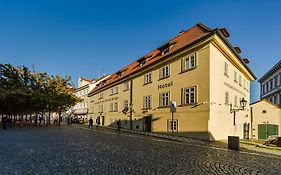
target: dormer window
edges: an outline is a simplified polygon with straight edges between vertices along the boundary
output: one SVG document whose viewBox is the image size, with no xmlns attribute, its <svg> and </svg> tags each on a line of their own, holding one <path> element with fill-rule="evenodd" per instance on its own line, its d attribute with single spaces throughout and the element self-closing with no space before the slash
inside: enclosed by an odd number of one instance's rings
<svg viewBox="0 0 281 175">
<path fill-rule="evenodd" d="M 169 52 L 169 47 L 166 48 L 162 50 L 162 55 L 164 55 Z"/>
<path fill-rule="evenodd" d="M 140 66 L 143 66 L 145 64 L 145 60 L 143 60 L 140 62 Z"/>
</svg>

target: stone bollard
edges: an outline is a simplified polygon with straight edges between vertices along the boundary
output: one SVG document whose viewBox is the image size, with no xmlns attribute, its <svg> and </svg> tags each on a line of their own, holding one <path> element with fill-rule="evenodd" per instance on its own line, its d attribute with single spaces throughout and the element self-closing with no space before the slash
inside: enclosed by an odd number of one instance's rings
<svg viewBox="0 0 281 175">
<path fill-rule="evenodd" d="M 239 150 L 240 148 L 239 136 L 228 136 L 228 149 L 235 150 Z"/>
</svg>

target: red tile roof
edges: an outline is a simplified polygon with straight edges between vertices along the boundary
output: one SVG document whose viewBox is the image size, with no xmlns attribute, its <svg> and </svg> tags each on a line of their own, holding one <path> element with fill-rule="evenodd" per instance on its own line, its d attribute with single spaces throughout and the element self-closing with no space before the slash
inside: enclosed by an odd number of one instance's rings
<svg viewBox="0 0 281 175">
<path fill-rule="evenodd" d="M 144 56 L 138 60 L 130 64 L 113 74 L 109 76 L 106 80 L 102 82 L 95 88 L 88 95 L 92 95 L 100 89 L 120 80 L 141 70 L 155 62 L 164 58 L 173 53 L 174 53 L 191 44 L 212 34 L 218 29 L 212 29 L 207 27 L 201 23 L 199 23 L 194 26 L 186 31 L 182 31 L 179 35 L 169 41 L 158 48 L 152 51 Z M 162 50 L 168 47 L 169 47 L 169 51 L 166 54 L 162 55 Z M 229 34 L 226 29 L 219 29 L 224 32 L 223 33 L 224 36 L 229 36 Z M 145 60 L 145 64 L 142 66 L 140 65 L 142 60 Z"/>
</svg>

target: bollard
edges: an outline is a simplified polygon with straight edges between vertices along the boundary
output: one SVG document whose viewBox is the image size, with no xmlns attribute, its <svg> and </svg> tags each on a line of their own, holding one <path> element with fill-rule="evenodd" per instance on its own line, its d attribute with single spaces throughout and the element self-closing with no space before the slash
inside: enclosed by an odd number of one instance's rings
<svg viewBox="0 0 281 175">
<path fill-rule="evenodd" d="M 240 148 L 239 136 L 228 136 L 228 149 L 235 150 L 239 150 Z"/>
</svg>

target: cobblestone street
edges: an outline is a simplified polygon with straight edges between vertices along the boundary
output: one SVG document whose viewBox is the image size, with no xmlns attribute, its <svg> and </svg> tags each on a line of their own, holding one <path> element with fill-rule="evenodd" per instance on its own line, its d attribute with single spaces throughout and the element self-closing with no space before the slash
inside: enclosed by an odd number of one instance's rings
<svg viewBox="0 0 281 175">
<path fill-rule="evenodd" d="M 272 156 L 226 150 L 199 145 L 188 145 L 181 143 L 144 136 L 140 136 L 131 134 L 97 131 L 91 131 L 69 127 L 53 127 L 49 128 L 39 127 L 31 127 L 27 128 L 12 128 L 0 131 L 0 153 L 1 157 L 0 162 L 0 174 L 86 174 L 187 174 L 280 174 L 280 170 L 281 158 Z"/>
</svg>

